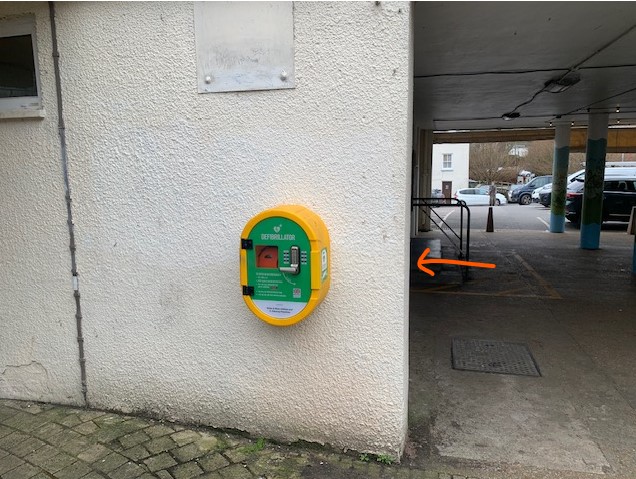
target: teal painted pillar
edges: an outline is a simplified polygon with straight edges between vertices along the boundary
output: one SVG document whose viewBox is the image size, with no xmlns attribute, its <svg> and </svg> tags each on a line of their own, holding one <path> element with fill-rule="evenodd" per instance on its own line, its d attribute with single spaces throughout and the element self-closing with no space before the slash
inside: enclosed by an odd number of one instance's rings
<svg viewBox="0 0 636 479">
<path fill-rule="evenodd" d="M 605 160 L 607 145 L 608 123 L 609 113 L 588 115 L 588 133 L 586 151 L 586 162 L 583 201 L 581 216 L 580 248 L 593 250 L 599 248 L 602 219 L 603 190 L 604 180 Z"/>
<path fill-rule="evenodd" d="M 549 231 L 553 233 L 563 233 L 565 228 L 565 207 L 567 184 L 567 175 L 569 163 L 569 152 L 571 125 L 570 122 L 561 122 L 555 124 L 555 142 L 552 181 L 551 206 L 550 223 Z"/>
</svg>

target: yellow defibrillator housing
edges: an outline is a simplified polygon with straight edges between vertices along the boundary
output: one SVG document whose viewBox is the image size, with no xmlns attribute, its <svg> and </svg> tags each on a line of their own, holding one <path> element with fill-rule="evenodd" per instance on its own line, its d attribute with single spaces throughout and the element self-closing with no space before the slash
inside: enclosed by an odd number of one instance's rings
<svg viewBox="0 0 636 479">
<path fill-rule="evenodd" d="M 293 205 L 284 205 L 261 212 L 247 223 L 241 235 L 240 266 L 240 278 L 244 300 L 251 311 L 262 320 L 275 326 L 289 326 L 301 321 L 311 313 L 326 296 L 330 283 L 330 263 L 329 236 L 326 226 L 318 215 L 303 206 Z"/>
</svg>

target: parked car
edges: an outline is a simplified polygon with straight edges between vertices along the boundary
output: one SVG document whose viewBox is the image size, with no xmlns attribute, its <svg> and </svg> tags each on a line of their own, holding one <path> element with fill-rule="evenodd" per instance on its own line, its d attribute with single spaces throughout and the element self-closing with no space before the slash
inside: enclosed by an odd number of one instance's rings
<svg viewBox="0 0 636 479">
<path fill-rule="evenodd" d="M 540 188 L 537 188 L 533 190 L 531 194 L 531 202 L 533 203 L 537 203 L 538 201 L 539 195 L 538 197 L 538 192 Z"/>
<path fill-rule="evenodd" d="M 551 207 L 552 183 L 549 183 L 544 186 L 539 188 L 535 192 L 537 193 L 538 201 L 541 204 L 546 207 Z M 579 178 L 584 178 L 585 169 L 583 169 L 571 174 L 567 177 L 567 181 L 566 186 L 572 182 Z M 534 202 L 534 195 L 533 200 Z"/>
<path fill-rule="evenodd" d="M 536 191 L 537 200 L 535 201 L 546 207 L 550 207 L 551 203 L 552 183 L 549 183 L 544 186 L 537 189 L 533 192 L 533 202 L 534 200 L 534 195 Z"/>
<path fill-rule="evenodd" d="M 490 205 L 490 197 L 488 187 L 481 187 L 479 188 L 466 188 L 458 190 L 454 196 L 456 199 L 464 201 L 468 206 L 485 205 Z M 495 202 L 496 206 L 502 205 L 507 203 L 506 197 L 500 193 L 496 193 L 496 197 Z"/>
<path fill-rule="evenodd" d="M 630 166 L 617 166 L 621 163 L 609 162 L 614 166 L 606 166 L 604 173 L 605 177 L 625 176 L 632 177 L 632 176 L 636 177 L 636 167 Z M 568 176 L 568 184 L 574 181 L 579 179 L 584 180 L 585 176 L 585 169 L 582 169 Z M 632 161 L 627 163 L 631 165 Z"/>
<path fill-rule="evenodd" d="M 432 189 L 431 192 L 431 196 L 432 200 L 430 202 L 430 206 L 433 207 L 438 207 L 438 206 L 446 204 L 447 202 L 443 193 L 441 189 Z"/>
<path fill-rule="evenodd" d="M 515 188 L 510 188 L 508 202 L 515 203 L 519 203 L 526 206 L 532 202 L 532 192 L 536 189 L 552 182 L 552 175 L 542 176 L 536 177 L 528 183 Z"/>
<path fill-rule="evenodd" d="M 602 217 L 602 221 L 615 221 L 628 222 L 631 214 L 632 208 L 636 206 L 636 176 L 626 176 L 618 175 L 606 177 L 604 183 Z M 566 199 L 566 218 L 570 221 L 576 224 L 580 224 L 584 186 L 584 180 L 579 178 L 571 183 L 567 190 Z"/>
<path fill-rule="evenodd" d="M 540 194 L 544 191 L 551 191 L 551 187 L 552 183 L 549 183 L 544 186 L 535 189 L 532 193 L 532 202 L 535 203 L 539 203 L 540 199 Z"/>
<path fill-rule="evenodd" d="M 539 203 L 548 208 L 551 206 L 551 201 L 552 189 L 550 184 L 550 188 L 551 189 L 542 191 L 539 195 Z"/>
<path fill-rule="evenodd" d="M 621 162 L 608 162 L 612 166 L 607 166 L 604 173 L 605 177 L 614 177 L 619 176 L 636 177 L 636 167 L 628 166 L 621 166 Z M 551 206 L 552 183 L 550 183 L 534 191 L 538 193 L 539 199 L 539 203 L 547 207 Z M 583 181 L 585 177 L 585 170 L 581 169 L 574 173 L 570 174 L 567 178 L 567 183 L 568 187 L 572 182 L 579 180 Z"/>
<path fill-rule="evenodd" d="M 432 189 L 431 193 L 431 197 L 437 199 L 444 198 L 444 195 L 441 189 Z"/>
</svg>

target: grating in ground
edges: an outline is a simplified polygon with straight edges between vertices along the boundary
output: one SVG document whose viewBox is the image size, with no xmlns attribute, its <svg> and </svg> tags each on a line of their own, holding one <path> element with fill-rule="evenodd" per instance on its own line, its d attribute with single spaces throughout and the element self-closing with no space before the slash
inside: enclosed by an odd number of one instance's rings
<svg viewBox="0 0 636 479">
<path fill-rule="evenodd" d="M 489 340 L 452 338 L 452 359 L 453 369 L 515 375 L 540 376 L 540 372 L 526 344 Z"/>
</svg>

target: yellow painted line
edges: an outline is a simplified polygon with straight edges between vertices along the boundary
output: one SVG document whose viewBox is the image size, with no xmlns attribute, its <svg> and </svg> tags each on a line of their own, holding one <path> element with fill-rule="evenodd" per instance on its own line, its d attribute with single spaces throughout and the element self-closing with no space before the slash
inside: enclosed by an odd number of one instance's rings
<svg viewBox="0 0 636 479">
<path fill-rule="evenodd" d="M 557 299 L 563 299 L 559 294 L 542 276 L 537 273 L 535 269 L 530 266 L 521 256 L 515 253 L 514 255 L 517 259 L 527 270 L 549 294 L 550 297 Z"/>
<path fill-rule="evenodd" d="M 450 285 L 445 285 L 434 287 L 428 288 L 424 288 L 427 289 L 429 291 L 435 291 L 446 290 L 452 288 L 459 287 L 462 285 L 458 284 L 448 284 Z"/>
<path fill-rule="evenodd" d="M 518 288 L 513 289 L 504 291 L 497 293 L 497 295 L 502 296 L 507 296 L 512 295 L 517 292 L 520 291 L 527 289 L 527 288 L 525 285 L 524 287 Z"/>
</svg>

